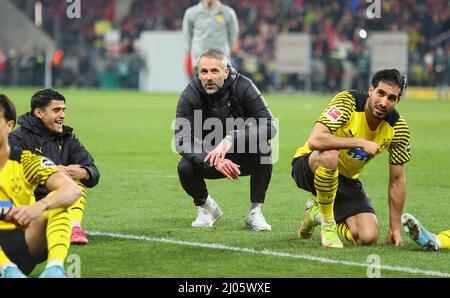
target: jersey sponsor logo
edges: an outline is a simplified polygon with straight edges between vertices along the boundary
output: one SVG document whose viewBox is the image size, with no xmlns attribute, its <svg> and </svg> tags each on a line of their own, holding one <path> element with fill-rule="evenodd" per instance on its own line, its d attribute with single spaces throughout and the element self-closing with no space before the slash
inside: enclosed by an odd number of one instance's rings
<svg viewBox="0 0 450 298">
<path fill-rule="evenodd" d="M 410 153 L 410 144 L 408 143 L 405 149 L 407 153 Z"/>
<path fill-rule="evenodd" d="M 48 167 L 53 167 L 55 166 L 54 162 L 49 159 L 45 157 L 43 158 L 42 158 L 40 162 L 41 166 Z"/>
<path fill-rule="evenodd" d="M 13 201 L 9 199 L 6 199 L 0 198 L 0 220 L 3 220 L 4 216 L 9 213 L 9 212 L 13 207 Z"/>
<path fill-rule="evenodd" d="M 344 113 L 335 106 L 333 106 L 329 108 L 329 109 L 325 114 L 325 115 L 332 123 L 336 123 L 340 118 L 343 114 Z"/>
<path fill-rule="evenodd" d="M 0 207 L 11 208 L 13 207 L 13 201 L 10 199 L 6 199 L 0 198 Z"/>
<path fill-rule="evenodd" d="M 347 155 L 353 160 L 360 161 L 368 161 L 369 159 L 368 153 L 360 149 L 354 148 L 352 148 L 347 151 Z"/>
</svg>

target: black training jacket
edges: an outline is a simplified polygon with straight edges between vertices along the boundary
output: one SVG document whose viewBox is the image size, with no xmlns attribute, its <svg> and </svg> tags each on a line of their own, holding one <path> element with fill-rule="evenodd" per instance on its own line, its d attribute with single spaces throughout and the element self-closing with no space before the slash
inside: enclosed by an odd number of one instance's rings
<svg viewBox="0 0 450 298">
<path fill-rule="evenodd" d="M 18 120 L 20 127 L 14 131 L 9 136 L 9 142 L 11 146 L 16 146 L 22 149 L 30 150 L 32 152 L 39 155 L 43 155 L 51 159 L 57 165 L 61 164 L 66 166 L 72 164 L 79 164 L 89 172 L 90 178 L 86 180 L 80 180 L 84 185 L 89 188 L 93 187 L 98 184 L 100 175 L 92 157 L 75 135 L 72 128 L 63 125 L 63 133 L 56 135 L 50 135 L 41 120 L 32 115 L 31 112 L 29 112 L 20 116 Z M 49 190 L 44 187 L 38 187 L 35 192 L 37 200 L 48 194 Z"/>
<path fill-rule="evenodd" d="M 182 93 L 179 99 L 176 111 L 175 132 L 175 148 L 178 153 L 190 160 L 199 165 L 206 166 L 203 161 L 207 153 L 205 150 L 203 142 L 208 134 L 214 130 L 212 126 L 209 130 L 207 125 L 203 126 L 208 118 L 213 117 L 221 120 L 223 128 L 222 138 L 226 135 L 232 135 L 234 144 L 238 144 L 244 142 L 248 144 L 249 140 L 254 140 L 256 137 L 259 146 L 263 141 L 267 145 L 269 140 L 273 138 L 276 134 L 276 125 L 271 112 L 259 90 L 250 79 L 238 73 L 232 66 L 229 76 L 225 81 L 221 89 L 216 93 L 211 95 L 206 93 L 198 78 L 192 80 Z M 245 120 L 256 119 L 254 123 L 229 130 L 226 124 L 227 119 L 236 119 L 238 118 Z M 194 124 L 194 114 L 201 117 L 200 123 Z M 194 131 L 194 127 L 201 127 L 201 134 Z"/>
</svg>

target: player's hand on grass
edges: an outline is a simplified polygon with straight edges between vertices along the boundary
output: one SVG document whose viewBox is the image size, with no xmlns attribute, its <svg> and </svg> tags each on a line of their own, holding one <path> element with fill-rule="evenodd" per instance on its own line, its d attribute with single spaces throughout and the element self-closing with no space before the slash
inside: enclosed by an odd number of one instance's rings
<svg viewBox="0 0 450 298">
<path fill-rule="evenodd" d="M 237 180 L 240 174 L 239 165 L 235 164 L 235 163 L 228 159 L 225 159 L 219 163 L 215 166 L 216 170 L 223 174 L 224 175 L 228 178 L 232 180 Z"/>
<path fill-rule="evenodd" d="M 224 138 L 216 147 L 215 149 L 208 153 L 203 162 L 207 162 L 209 159 L 209 163 L 211 167 L 215 167 L 221 162 L 225 159 L 225 156 L 232 146 L 232 142 L 226 138 Z"/>
<path fill-rule="evenodd" d="M 388 234 L 387 235 L 387 243 L 390 244 L 397 246 L 402 246 L 403 244 L 403 242 L 401 238 L 400 231 L 395 231 L 389 230 Z"/>
</svg>

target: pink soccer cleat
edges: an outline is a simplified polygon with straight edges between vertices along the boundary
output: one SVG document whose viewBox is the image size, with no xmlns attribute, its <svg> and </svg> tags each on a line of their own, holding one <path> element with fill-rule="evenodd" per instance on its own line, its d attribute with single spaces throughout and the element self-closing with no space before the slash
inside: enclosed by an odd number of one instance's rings
<svg viewBox="0 0 450 298">
<path fill-rule="evenodd" d="M 88 244 L 89 241 L 88 241 L 86 232 L 80 227 L 76 226 L 75 225 L 72 229 L 71 242 L 71 244 L 84 245 Z"/>
</svg>

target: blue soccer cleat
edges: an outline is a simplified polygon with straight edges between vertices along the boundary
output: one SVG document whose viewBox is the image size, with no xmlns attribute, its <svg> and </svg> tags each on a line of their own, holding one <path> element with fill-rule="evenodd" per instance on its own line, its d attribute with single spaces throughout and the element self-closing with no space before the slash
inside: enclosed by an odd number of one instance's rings
<svg viewBox="0 0 450 298">
<path fill-rule="evenodd" d="M 27 278 L 27 277 L 18 267 L 14 266 L 8 266 L 7 268 L 3 270 L 2 278 Z"/>
<path fill-rule="evenodd" d="M 401 218 L 402 225 L 404 230 L 410 238 L 416 242 L 422 249 L 430 251 L 435 251 L 439 250 L 439 243 L 437 238 L 435 234 L 431 233 L 425 229 L 415 217 L 410 214 L 404 213 Z"/>
<path fill-rule="evenodd" d="M 65 270 L 62 266 L 56 265 L 55 265 L 44 269 L 44 270 L 39 277 L 40 278 L 67 278 L 67 276 Z"/>
</svg>

